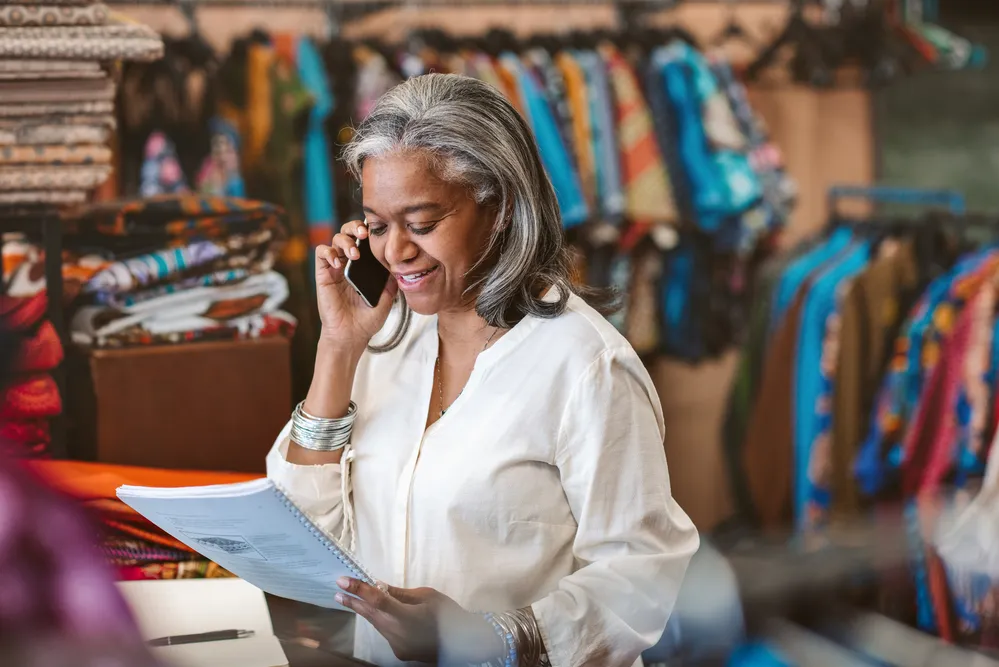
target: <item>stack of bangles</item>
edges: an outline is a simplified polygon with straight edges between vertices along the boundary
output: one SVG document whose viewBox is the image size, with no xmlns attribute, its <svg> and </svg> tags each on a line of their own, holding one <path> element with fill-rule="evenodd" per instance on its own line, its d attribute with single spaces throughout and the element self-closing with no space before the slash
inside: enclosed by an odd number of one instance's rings
<svg viewBox="0 0 999 667">
<path fill-rule="evenodd" d="M 357 405 L 351 400 L 346 416 L 334 419 L 314 417 L 303 410 L 304 401 L 296 406 L 292 416 L 292 424 L 290 435 L 292 441 L 303 448 L 320 452 L 332 452 L 342 449 L 349 443 L 353 424 L 357 413 Z"/>
<path fill-rule="evenodd" d="M 550 667 L 543 640 L 533 612 L 530 607 L 500 614 L 487 613 L 483 615 L 503 643 L 505 654 L 501 657 L 486 664 L 482 667 Z"/>
</svg>

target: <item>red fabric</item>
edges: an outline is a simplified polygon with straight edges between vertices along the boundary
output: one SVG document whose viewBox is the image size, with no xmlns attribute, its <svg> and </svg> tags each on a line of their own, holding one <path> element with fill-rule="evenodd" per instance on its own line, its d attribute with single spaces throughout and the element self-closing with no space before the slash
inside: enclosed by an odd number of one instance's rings
<svg viewBox="0 0 999 667">
<path fill-rule="evenodd" d="M 42 319 L 46 312 L 47 306 L 47 297 L 44 291 L 30 297 L 22 297 L 0 296 L 0 319 L 9 330 L 22 331 L 32 328 Z"/>
<path fill-rule="evenodd" d="M 33 336 L 22 344 L 21 351 L 18 360 L 18 371 L 23 372 L 42 372 L 54 369 L 63 361 L 63 348 L 57 332 L 51 322 L 44 321 Z"/>
<path fill-rule="evenodd" d="M 33 419 L 31 420 L 13 420 L 0 423 L 0 441 L 13 444 L 43 443 L 47 444 L 51 442 L 50 426 L 48 421 L 44 419 Z"/>
<path fill-rule="evenodd" d="M 38 374 L 17 380 L 6 389 L 0 409 L 0 421 L 25 420 L 52 417 L 58 415 L 62 409 L 62 403 L 56 383 L 50 375 L 44 374 Z"/>
</svg>

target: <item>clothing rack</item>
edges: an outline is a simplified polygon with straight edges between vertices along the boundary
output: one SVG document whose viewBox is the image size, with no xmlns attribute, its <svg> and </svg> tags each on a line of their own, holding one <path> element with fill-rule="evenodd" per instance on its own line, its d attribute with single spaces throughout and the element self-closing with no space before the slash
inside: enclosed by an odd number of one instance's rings
<svg viewBox="0 0 999 667">
<path fill-rule="evenodd" d="M 719 4 L 719 0 L 107 0 L 110 5 L 158 5 L 179 7 L 193 24 L 193 11 L 198 7 L 213 7 L 293 9 L 322 9 L 326 13 L 331 34 L 338 34 L 345 24 L 379 12 L 395 9 L 417 9 L 447 7 L 464 8 L 507 6 L 527 7 L 572 5 L 577 6 L 615 6 L 620 26 L 628 27 L 637 26 L 641 16 L 651 12 L 671 10 L 682 4 Z M 728 5 L 745 4 L 790 4 L 790 0 L 728 0 Z M 819 0 L 794 0 L 800 3 L 813 3 Z"/>
</svg>

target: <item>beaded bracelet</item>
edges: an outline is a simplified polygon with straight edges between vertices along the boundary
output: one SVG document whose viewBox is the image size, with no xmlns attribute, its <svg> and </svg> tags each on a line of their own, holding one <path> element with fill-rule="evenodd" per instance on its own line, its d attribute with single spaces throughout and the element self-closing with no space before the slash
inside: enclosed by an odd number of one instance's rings
<svg viewBox="0 0 999 667">
<path fill-rule="evenodd" d="M 500 622 L 495 614 L 487 613 L 483 615 L 486 621 L 489 622 L 496 634 L 503 642 L 506 649 L 506 654 L 503 660 L 502 667 L 518 667 L 519 663 L 516 644 L 512 631 L 504 627 Z"/>
</svg>

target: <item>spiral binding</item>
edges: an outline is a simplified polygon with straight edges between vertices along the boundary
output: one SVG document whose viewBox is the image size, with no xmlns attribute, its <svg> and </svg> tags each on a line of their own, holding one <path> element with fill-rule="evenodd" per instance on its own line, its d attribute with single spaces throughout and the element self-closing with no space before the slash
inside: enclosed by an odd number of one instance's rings
<svg viewBox="0 0 999 667">
<path fill-rule="evenodd" d="M 335 540 L 316 527 L 315 523 L 299 508 L 289 498 L 278 486 L 274 484 L 274 490 L 281 501 L 310 533 L 345 565 L 354 577 L 372 586 L 376 585 L 374 578 L 341 547 Z"/>
</svg>

